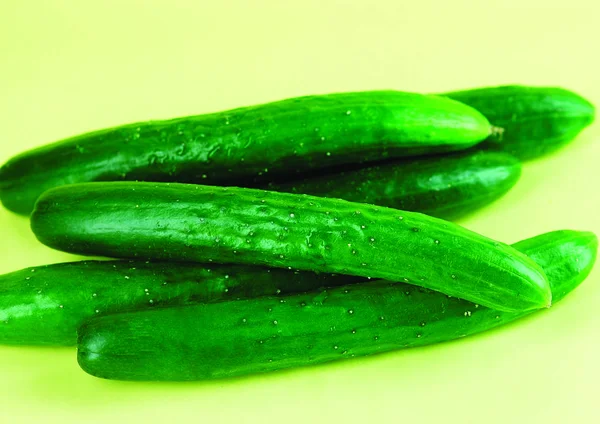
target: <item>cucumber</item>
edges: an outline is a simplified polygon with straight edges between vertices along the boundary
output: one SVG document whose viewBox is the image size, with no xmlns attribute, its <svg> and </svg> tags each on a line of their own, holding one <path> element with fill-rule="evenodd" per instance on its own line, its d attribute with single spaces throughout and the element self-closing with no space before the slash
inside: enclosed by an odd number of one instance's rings
<svg viewBox="0 0 600 424">
<path fill-rule="evenodd" d="M 551 294 L 544 273 L 533 261 L 509 246 L 496 242 L 449 222 L 416 213 L 334 199 L 241 188 L 161 183 L 110 182 L 106 183 L 86 183 L 59 187 L 48 191 L 41 196 L 31 217 L 31 227 L 39 241 L 54 248 L 78 254 L 178 261 L 233 263 L 352 275 L 408 282 L 503 310 L 522 310 L 550 306 Z"/>
<path fill-rule="evenodd" d="M 452 92 L 443 94 L 448 97 L 474 107 L 486 116 L 492 124 L 504 129 L 500 137 L 493 136 L 486 142 L 477 147 L 507 152 L 523 160 L 533 159 L 554 151 L 570 142 L 587 126 L 593 122 L 595 115 L 594 106 L 584 98 L 571 91 L 554 87 L 535 87 L 515 85 L 510 85 Z"/>
<path fill-rule="evenodd" d="M 0 343 L 18 345 L 76 345 L 76 329 L 84 319 L 93 316 L 140 309 L 205 302 L 307 291 L 323 287 L 348 284 L 366 279 L 355 277 L 246 266 L 197 264 L 135 261 L 82 261 L 29 268 L 0 276 Z"/>
<path fill-rule="evenodd" d="M 283 183 L 270 183 L 266 188 L 276 191 L 295 193 L 302 193 L 324 197 L 339 198 L 350 201 L 380 205 L 404 210 L 420 212 L 444 219 L 457 219 L 499 198 L 515 185 L 521 174 L 521 162 L 512 156 L 502 153 L 481 151 L 398 161 L 308 178 L 302 180 Z"/>
<path fill-rule="evenodd" d="M 314 292 L 277 297 L 269 296 L 253 299 L 124 313 L 89 319 L 79 328 L 78 347 L 78 362 L 85 371 L 97 377 L 125 380 L 198 380 L 231 377 L 308 365 L 445 341 L 484 331 L 524 316 L 529 312 L 502 312 L 410 285 L 373 281 Z M 553 292 L 558 300 L 576 287 L 590 272 L 596 256 L 597 240 L 592 233 L 559 231 L 516 244 L 540 264 L 548 276 Z"/>
<path fill-rule="evenodd" d="M 9 160 L 0 170 L 0 199 L 7 209 L 29 215 L 38 196 L 45 190 L 61 185 L 82 182 L 124 180 L 199 182 L 204 184 L 247 183 L 254 177 L 260 178 L 265 175 L 293 174 L 345 163 L 352 163 L 465 149 L 485 139 L 491 133 L 488 121 L 476 110 L 447 98 L 394 91 L 369 91 L 300 97 L 261 105 L 208 114 L 169 120 L 136 123 L 81 135 L 23 153 Z"/>
</svg>

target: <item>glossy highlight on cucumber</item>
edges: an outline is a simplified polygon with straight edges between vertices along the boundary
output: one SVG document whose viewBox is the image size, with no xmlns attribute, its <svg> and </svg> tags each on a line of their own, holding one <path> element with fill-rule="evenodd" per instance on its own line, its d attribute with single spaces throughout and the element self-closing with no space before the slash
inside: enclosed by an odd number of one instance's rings
<svg viewBox="0 0 600 424">
<path fill-rule="evenodd" d="M 499 133 L 477 147 L 493 150 L 507 152 L 523 160 L 533 159 L 550 153 L 564 146 L 573 140 L 582 130 L 593 122 L 595 117 L 595 108 L 590 102 L 574 92 L 559 87 L 537 87 L 517 85 L 490 87 L 446 93 L 444 95 L 473 107 L 485 115 L 493 125 L 504 130 Z"/>
<path fill-rule="evenodd" d="M 422 214 L 335 199 L 251 189 L 183 184 L 113 182 L 82 184 L 59 187 L 42 194 L 31 217 L 31 228 L 39 241 L 54 248 L 78 254 L 160 260 L 246 264 L 385 279 L 406 282 L 503 310 L 515 311 L 550 306 L 551 294 L 544 272 L 532 260 L 509 246 L 489 239 L 452 223 Z"/>
<path fill-rule="evenodd" d="M 185 182 L 238 185 L 273 175 L 291 175 L 340 164 L 365 162 L 390 158 L 447 152 L 466 149 L 483 140 L 490 134 L 490 125 L 480 112 L 459 102 L 443 97 L 393 91 L 367 91 L 308 96 L 214 113 L 161 121 L 141 122 L 84 134 L 26 152 L 12 158 L 0 168 L 0 199 L 6 208 L 21 214 L 30 214 L 36 200 L 43 191 L 62 185 L 83 182 L 125 180 Z"/>
<path fill-rule="evenodd" d="M 529 312 L 503 312 L 414 286 L 382 281 L 373 281 L 312 292 L 275 297 L 269 296 L 252 299 L 111 315 L 89 319 L 78 331 L 78 362 L 85 371 L 97 377 L 125 380 L 201 380 L 232 377 L 309 365 L 446 341 L 485 331 L 527 315 Z M 589 273 L 595 261 L 598 242 L 593 233 L 569 231 L 557 231 L 517 243 L 516 247 L 537 261 L 546 273 L 558 301 L 580 284 Z"/>
<path fill-rule="evenodd" d="M 413 158 L 312 177 L 284 183 L 270 183 L 266 188 L 270 190 L 344 199 L 349 201 L 379 205 L 404 210 L 424 213 L 428 215 L 450 220 L 460 218 L 494 201 L 503 195 L 515 185 L 521 174 L 521 164 L 519 160 L 508 154 L 497 152 L 476 151 L 471 152 L 420 158 Z"/>
</svg>

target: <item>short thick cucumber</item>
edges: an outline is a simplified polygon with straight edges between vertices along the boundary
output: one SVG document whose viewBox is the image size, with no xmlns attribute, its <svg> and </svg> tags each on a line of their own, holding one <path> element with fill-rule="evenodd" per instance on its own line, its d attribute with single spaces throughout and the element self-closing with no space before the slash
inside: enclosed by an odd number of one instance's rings
<svg viewBox="0 0 600 424">
<path fill-rule="evenodd" d="M 481 147 L 507 152 L 523 160 L 532 159 L 549 153 L 572 141 L 579 133 L 595 119 L 595 108 L 591 103 L 577 94 L 565 89 L 552 87 L 533 87 L 513 85 L 509 86 L 492 87 L 446 93 L 446 96 L 474 107 L 486 116 L 492 124 L 504 129 L 500 137 L 493 136 L 489 141 L 482 143 Z"/>
<path fill-rule="evenodd" d="M 498 311 L 409 285 L 374 281 L 303 294 L 270 297 L 111 315 L 90 319 L 79 329 L 78 358 L 80 366 L 88 373 L 102 378 L 129 380 L 197 380 L 230 377 L 338 360 L 445 341 L 484 331 L 524 316 L 528 312 L 512 313 Z M 539 263 L 547 274 L 557 301 L 572 290 L 589 274 L 596 256 L 597 240 L 594 234 L 563 231 L 540 236 L 515 245 Z"/>
<path fill-rule="evenodd" d="M 394 91 L 372 91 L 308 96 L 210 114 L 169 120 L 137 123 L 85 134 L 18 155 L 7 162 L 0 170 L 0 198 L 5 207 L 18 213 L 29 214 L 38 196 L 47 189 L 66 184 L 95 181 L 128 180 L 245 184 L 251 179 L 262 175 L 293 174 L 345 163 L 352 163 L 465 149 L 485 139 L 490 133 L 490 124 L 478 111 L 447 98 Z"/>
<path fill-rule="evenodd" d="M 76 330 L 83 320 L 90 317 L 125 311 L 186 304 L 299 292 L 367 280 L 357 277 L 291 271 L 286 269 L 270 269 L 259 267 L 214 264 L 210 266 L 198 264 L 136 261 L 82 261 L 29 268 L 0 276 L 0 344 L 37 345 L 72 345 L 76 343 Z"/>
<path fill-rule="evenodd" d="M 529 258 L 507 245 L 496 242 L 451 223 L 421 214 L 327 198 L 251 189 L 184 184 L 113 182 L 70 185 L 49 190 L 41 196 L 31 217 L 31 226 L 39 241 L 51 247 L 80 254 L 147 259 L 245 264 L 352 275 L 408 282 L 503 310 L 523 310 L 549 306 L 551 295 L 547 281 L 541 269 Z"/>
<path fill-rule="evenodd" d="M 521 172 L 521 163 L 511 155 L 498 152 L 472 152 L 398 161 L 304 179 L 287 183 L 269 184 L 267 189 L 277 191 L 295 193 L 303 193 L 319 196 L 344 199 L 350 201 L 373 204 L 404 210 L 420 212 L 445 219 L 455 219 L 471 212 L 497 199 L 507 192 L 519 179 Z"/>
</svg>

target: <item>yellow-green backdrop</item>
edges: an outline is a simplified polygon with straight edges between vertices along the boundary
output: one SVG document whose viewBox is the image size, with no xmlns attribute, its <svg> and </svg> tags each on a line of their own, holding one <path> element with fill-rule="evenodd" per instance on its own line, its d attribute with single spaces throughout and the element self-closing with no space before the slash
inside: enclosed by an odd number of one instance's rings
<svg viewBox="0 0 600 424">
<path fill-rule="evenodd" d="M 1 0 L 0 5 L 0 162 L 23 150 L 78 133 L 137 120 L 157 119 L 212 111 L 306 94 L 385 88 L 428 92 L 509 83 L 562 86 L 575 90 L 600 106 L 600 85 L 598 53 L 600 7 L 596 0 L 380 1 L 306 0 L 302 1 L 146 0 Z M 577 291 L 558 306 L 514 325 L 460 341 L 330 365 L 256 377 L 208 383 L 163 384 L 111 382 L 93 378 L 78 369 L 74 349 L 0 347 L 0 423 L 38 422 L 49 423 L 275 422 L 389 423 L 600 423 L 597 386 L 600 379 L 600 272 L 598 268 Z M 466 227 L 508 243 L 544 232 L 563 228 L 600 231 L 599 196 L 600 125 L 594 125 L 562 152 L 526 165 L 522 179 L 506 197 L 462 222 Z M 45 248 L 32 237 L 27 220 L 0 209 L 0 272 L 77 258 Z"/>
</svg>

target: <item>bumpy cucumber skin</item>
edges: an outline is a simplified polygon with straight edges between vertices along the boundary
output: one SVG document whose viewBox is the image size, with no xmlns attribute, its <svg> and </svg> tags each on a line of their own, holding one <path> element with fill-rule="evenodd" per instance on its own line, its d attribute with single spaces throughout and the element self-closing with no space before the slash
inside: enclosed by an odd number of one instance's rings
<svg viewBox="0 0 600 424">
<path fill-rule="evenodd" d="M 482 143 L 477 147 L 507 152 L 523 160 L 533 159 L 550 153 L 569 143 L 586 127 L 593 122 L 595 115 L 595 108 L 590 102 L 572 91 L 554 87 L 534 87 L 515 85 L 483 88 L 446 93 L 448 97 L 464 103 L 475 108 L 484 114 L 493 125 L 505 129 L 500 137 L 491 137 L 489 141 Z"/>
<path fill-rule="evenodd" d="M 199 380 L 239 376 L 319 363 L 451 340 L 487 330 L 520 318 L 530 312 L 502 312 L 410 285 L 373 281 L 309 293 L 276 297 L 270 297 L 120 314 L 90 319 L 79 329 L 78 362 L 87 373 L 103 378 L 129 380 Z M 524 253 L 536 258 L 548 276 L 551 286 L 559 299 L 579 285 L 590 272 L 596 257 L 597 239 L 592 233 L 559 231 L 520 243 Z"/>
<path fill-rule="evenodd" d="M 266 188 L 270 190 L 293 193 L 301 193 L 325 197 L 345 199 L 349 201 L 372 204 L 410 211 L 421 212 L 428 215 L 450 220 L 459 218 L 498 199 L 516 184 L 521 174 L 521 162 L 510 155 L 498 152 L 473 152 L 398 161 L 309 178 L 286 183 L 270 183 Z"/>
<path fill-rule="evenodd" d="M 83 320 L 92 316 L 172 305 L 180 305 L 299 292 L 363 281 L 363 278 L 257 267 L 213 264 L 207 265 L 180 263 L 148 263 L 144 261 L 82 261 L 29 268 L 0 276 L 0 344 L 27 345 L 76 345 L 76 330 Z"/>
<path fill-rule="evenodd" d="M 0 198 L 5 207 L 17 213 L 29 214 L 38 196 L 45 190 L 61 185 L 81 182 L 127 180 L 188 182 L 199 182 L 208 184 L 247 183 L 250 178 L 264 175 L 292 174 L 344 163 L 357 163 L 388 158 L 445 152 L 465 149 L 485 139 L 490 133 L 490 124 L 479 112 L 463 104 L 441 96 L 431 96 L 393 91 L 371 91 L 302 97 L 221 112 L 169 120 L 137 123 L 81 135 L 26 152 L 11 159 L 0 170 Z"/>
<path fill-rule="evenodd" d="M 334 199 L 250 189 L 182 184 L 113 182 L 81 184 L 59 187 L 45 193 L 41 196 L 31 217 L 31 228 L 41 242 L 53 248 L 81 254 L 148 259 L 245 264 L 352 275 L 408 282 L 503 310 L 524 310 L 550 306 L 551 294 L 545 275 L 533 261 L 509 246 L 486 238 L 449 222 L 416 213 Z"/>
</svg>

